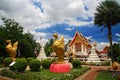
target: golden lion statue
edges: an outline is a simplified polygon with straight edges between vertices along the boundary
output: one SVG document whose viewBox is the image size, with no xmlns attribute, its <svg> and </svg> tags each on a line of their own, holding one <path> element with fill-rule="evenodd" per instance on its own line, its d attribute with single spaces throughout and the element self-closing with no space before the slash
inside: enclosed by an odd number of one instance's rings
<svg viewBox="0 0 120 80">
<path fill-rule="evenodd" d="M 17 51 L 16 53 L 18 46 L 18 41 L 16 41 L 12 46 L 11 40 L 6 40 L 7 44 L 8 43 L 6 47 L 5 46 L 6 51 L 10 54 L 9 55 L 12 59 L 14 62 L 16 60 L 15 55 L 16 57 Z"/>
<path fill-rule="evenodd" d="M 64 37 L 62 36 L 59 40 L 58 38 L 58 34 L 53 34 L 53 35 L 55 39 L 53 43 L 52 48 L 56 54 L 58 59 L 55 63 L 64 63 L 64 50 L 65 52 L 64 47 L 65 47 L 64 42 Z"/>
</svg>

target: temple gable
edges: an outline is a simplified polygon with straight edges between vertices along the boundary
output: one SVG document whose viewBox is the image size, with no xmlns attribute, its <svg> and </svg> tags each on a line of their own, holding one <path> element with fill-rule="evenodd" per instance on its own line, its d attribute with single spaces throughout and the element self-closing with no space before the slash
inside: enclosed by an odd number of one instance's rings
<svg viewBox="0 0 120 80">
<path fill-rule="evenodd" d="M 77 31 L 76 32 L 73 38 L 69 44 L 69 48 L 70 46 L 76 54 L 76 55 L 79 54 L 77 55 L 82 54 L 87 54 L 90 50 L 91 46 L 89 42 L 82 34 Z"/>
</svg>

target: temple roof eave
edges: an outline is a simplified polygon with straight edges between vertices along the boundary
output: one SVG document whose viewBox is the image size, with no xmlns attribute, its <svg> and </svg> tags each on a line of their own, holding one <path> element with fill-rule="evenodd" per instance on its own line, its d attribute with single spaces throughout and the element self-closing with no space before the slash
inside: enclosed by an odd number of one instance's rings
<svg viewBox="0 0 120 80">
<path fill-rule="evenodd" d="M 79 34 L 77 30 L 73 38 L 69 44 L 69 46 L 73 45 L 73 44 L 75 41 L 78 35 L 78 38 L 82 40 L 82 42 L 84 42 L 87 46 L 91 46 L 89 42 L 81 33 Z"/>
</svg>

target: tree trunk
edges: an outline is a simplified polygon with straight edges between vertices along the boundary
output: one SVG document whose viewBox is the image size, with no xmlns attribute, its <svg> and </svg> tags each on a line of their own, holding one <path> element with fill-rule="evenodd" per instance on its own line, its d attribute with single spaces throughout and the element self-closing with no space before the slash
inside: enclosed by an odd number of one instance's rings
<svg viewBox="0 0 120 80">
<path fill-rule="evenodd" d="M 112 62 L 112 64 L 114 60 L 112 47 L 112 36 L 111 25 L 108 25 L 107 29 L 108 27 L 108 37 L 110 45 L 110 50 Z"/>
</svg>

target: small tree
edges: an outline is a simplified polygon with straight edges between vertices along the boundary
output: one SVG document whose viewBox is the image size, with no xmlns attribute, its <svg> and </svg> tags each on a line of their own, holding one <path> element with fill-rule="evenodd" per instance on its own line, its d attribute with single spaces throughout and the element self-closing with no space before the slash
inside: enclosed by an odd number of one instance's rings
<svg viewBox="0 0 120 80">
<path fill-rule="evenodd" d="M 113 56 L 115 60 L 116 61 L 120 63 L 120 43 L 114 43 L 112 46 L 113 52 Z M 111 51 L 110 53 L 110 47 L 109 49 L 108 56 L 111 57 L 111 53 L 110 55 Z"/>
<path fill-rule="evenodd" d="M 49 40 L 45 45 L 44 49 L 47 56 L 50 56 L 50 53 L 53 52 L 52 47 L 51 47 L 53 43 L 53 39 L 49 39 Z"/>
<path fill-rule="evenodd" d="M 37 44 L 34 39 L 34 36 L 28 31 L 27 33 L 23 33 L 23 27 L 17 22 L 13 19 L 8 19 L 4 17 L 2 17 L 1 20 L 3 21 L 3 25 L 0 25 L 0 51 L 1 55 L 0 56 L 5 57 L 9 56 L 8 55 L 8 54 L 5 49 L 6 46 L 5 41 L 6 40 L 10 39 L 12 42 L 13 43 L 16 41 L 20 42 L 19 43 L 18 48 L 20 52 L 20 57 L 34 57 L 34 49 L 37 48 Z"/>
</svg>

